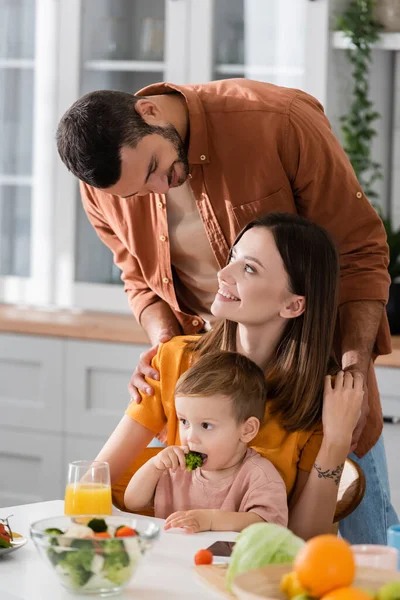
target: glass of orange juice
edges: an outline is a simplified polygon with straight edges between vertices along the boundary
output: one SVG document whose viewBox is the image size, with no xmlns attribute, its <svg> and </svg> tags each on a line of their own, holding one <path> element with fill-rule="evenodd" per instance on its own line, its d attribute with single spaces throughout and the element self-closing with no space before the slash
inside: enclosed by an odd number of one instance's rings
<svg viewBox="0 0 400 600">
<path fill-rule="evenodd" d="M 69 463 L 68 474 L 68 479 L 65 494 L 64 514 L 69 515 L 96 514 L 112 514 L 112 505 L 110 475 L 109 465 L 107 462 L 95 461 L 76 461 Z"/>
</svg>

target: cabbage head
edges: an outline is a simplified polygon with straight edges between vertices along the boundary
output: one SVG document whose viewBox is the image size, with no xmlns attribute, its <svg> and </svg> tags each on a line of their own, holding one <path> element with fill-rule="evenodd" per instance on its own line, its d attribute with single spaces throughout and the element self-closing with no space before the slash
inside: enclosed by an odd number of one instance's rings
<svg viewBox="0 0 400 600">
<path fill-rule="evenodd" d="M 242 572 L 273 564 L 291 564 L 294 560 L 298 552 L 306 542 L 298 537 L 286 528 L 280 525 L 271 523 L 256 523 L 247 527 L 238 535 L 231 557 L 227 573 L 226 584 L 230 591 L 233 579 Z"/>
</svg>

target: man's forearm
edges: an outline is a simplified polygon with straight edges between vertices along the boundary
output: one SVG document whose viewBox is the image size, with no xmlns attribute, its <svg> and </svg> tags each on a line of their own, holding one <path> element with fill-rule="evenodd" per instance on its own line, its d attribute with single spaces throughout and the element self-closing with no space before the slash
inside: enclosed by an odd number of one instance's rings
<svg viewBox="0 0 400 600">
<path fill-rule="evenodd" d="M 145 308 L 141 314 L 140 319 L 140 324 L 146 332 L 152 345 L 157 344 L 160 340 L 160 333 L 163 331 L 170 332 L 171 336 L 180 335 L 182 332 L 180 325 L 173 311 L 167 303 L 161 299 Z"/>
<path fill-rule="evenodd" d="M 375 342 L 384 307 L 382 302 L 375 300 L 370 301 L 361 301 L 347 302 L 340 307 L 339 312 L 340 327 L 342 342 L 342 369 L 353 367 L 359 370 L 366 376 Z"/>
</svg>

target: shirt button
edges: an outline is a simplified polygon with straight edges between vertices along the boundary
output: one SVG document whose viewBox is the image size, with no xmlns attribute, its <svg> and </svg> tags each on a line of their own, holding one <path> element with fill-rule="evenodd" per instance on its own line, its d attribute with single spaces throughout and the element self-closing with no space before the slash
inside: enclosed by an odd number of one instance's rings
<svg viewBox="0 0 400 600">
<path fill-rule="evenodd" d="M 162 202 L 158 202 L 157 205 L 158 208 L 162 209 L 163 207 L 163 203 Z"/>
<path fill-rule="evenodd" d="M 167 284 L 169 283 L 169 279 L 166 277 L 165 277 L 162 279 L 163 283 Z"/>
<path fill-rule="evenodd" d="M 161 240 L 159 241 L 165 242 L 166 240 L 166 236 L 162 235 L 161 235 L 159 239 Z"/>
<path fill-rule="evenodd" d="M 363 197 L 362 196 L 362 191 L 361 193 L 360 191 L 356 193 L 356 197 L 359 198 Z"/>
<path fill-rule="evenodd" d="M 204 161 L 205 159 L 206 161 L 206 156 L 203 154 L 200 156 L 200 160 Z"/>
<path fill-rule="evenodd" d="M 194 326 L 198 326 L 199 324 L 199 320 L 197 319 L 193 319 L 192 321 L 192 325 Z"/>
</svg>

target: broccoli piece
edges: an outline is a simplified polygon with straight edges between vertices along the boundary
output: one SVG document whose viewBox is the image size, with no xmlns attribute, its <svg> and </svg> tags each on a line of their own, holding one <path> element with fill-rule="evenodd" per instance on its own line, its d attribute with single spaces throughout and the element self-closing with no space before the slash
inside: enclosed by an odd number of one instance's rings
<svg viewBox="0 0 400 600">
<path fill-rule="evenodd" d="M 85 570 L 90 571 L 93 559 L 95 555 L 94 549 L 89 549 L 82 549 L 74 551 L 67 551 L 66 562 L 69 566 L 74 568 L 79 566 L 84 568 Z"/>
<path fill-rule="evenodd" d="M 107 531 L 108 527 L 104 519 L 100 519 L 94 518 L 87 523 L 87 526 L 91 528 L 94 532 L 98 533 Z"/>
<path fill-rule="evenodd" d="M 203 462 L 203 459 L 201 454 L 197 452 L 194 452 L 190 451 L 189 453 L 185 455 L 186 466 L 188 471 L 191 471 L 197 468 L 202 466 Z"/>
<path fill-rule="evenodd" d="M 49 528 L 45 529 L 44 533 L 48 534 L 61 535 L 64 533 L 63 531 L 57 528 Z"/>
<path fill-rule="evenodd" d="M 78 549 L 75 551 L 66 551 L 62 560 L 58 563 L 70 578 L 71 583 L 76 587 L 81 587 L 86 584 L 92 575 L 91 566 L 95 553 L 93 549 Z M 83 539 L 78 541 L 84 541 Z"/>
<path fill-rule="evenodd" d="M 52 564 L 56 566 L 58 564 L 65 559 L 67 552 L 67 551 L 62 552 L 58 552 L 52 548 L 48 548 L 47 550 L 47 554 Z"/>
<path fill-rule="evenodd" d="M 111 567 L 105 574 L 104 572 L 104 577 L 110 581 L 117 585 L 121 585 L 125 583 L 125 582 L 129 580 L 133 572 L 133 565 L 122 567 L 123 568 Z"/>
<path fill-rule="evenodd" d="M 105 558 L 104 565 L 104 569 L 107 569 L 111 567 L 121 568 L 129 565 L 130 560 L 127 551 L 118 551 L 120 552 L 115 551 L 104 555 L 104 560 Z"/>
<path fill-rule="evenodd" d="M 100 542 L 102 548 L 105 554 L 108 554 L 116 552 L 118 552 L 116 553 L 125 552 L 125 548 L 123 540 L 119 539 L 111 538 L 113 539 L 105 539 Z"/>
<path fill-rule="evenodd" d="M 125 582 L 130 577 L 132 570 L 132 565 L 130 565 L 130 559 L 128 553 L 124 550 L 118 550 L 110 551 L 104 554 L 104 565 L 102 571 L 105 577 L 114 583 L 119 585 Z"/>
<path fill-rule="evenodd" d="M 85 585 L 91 577 L 92 573 L 86 570 L 78 565 L 74 567 L 70 567 L 69 572 L 71 583 L 76 587 L 81 587 Z"/>
<path fill-rule="evenodd" d="M 76 549 L 82 550 L 93 551 L 94 549 L 94 543 L 92 539 L 73 539 L 70 546 L 72 548 L 78 548 Z"/>
</svg>

